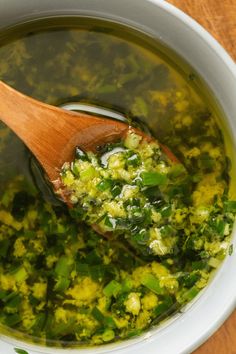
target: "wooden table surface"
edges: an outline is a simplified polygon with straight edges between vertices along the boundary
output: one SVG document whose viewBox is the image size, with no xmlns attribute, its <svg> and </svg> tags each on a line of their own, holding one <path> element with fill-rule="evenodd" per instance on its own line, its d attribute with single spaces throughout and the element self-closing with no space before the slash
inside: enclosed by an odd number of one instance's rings
<svg viewBox="0 0 236 354">
<path fill-rule="evenodd" d="M 236 62 L 236 0 L 168 0 L 168 1 L 188 14 L 192 17 L 211 33 L 231 55 Z M 236 309 L 234 312 L 224 324 L 210 339 L 194 352 L 194 354 L 236 354 Z"/>
</svg>

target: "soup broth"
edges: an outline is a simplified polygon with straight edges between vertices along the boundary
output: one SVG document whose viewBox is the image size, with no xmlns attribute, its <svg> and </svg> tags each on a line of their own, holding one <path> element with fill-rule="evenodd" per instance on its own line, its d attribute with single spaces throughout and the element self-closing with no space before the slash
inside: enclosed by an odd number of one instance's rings
<svg viewBox="0 0 236 354">
<path fill-rule="evenodd" d="M 58 346 L 98 345 L 136 336 L 167 318 L 195 297 L 207 284 L 212 274 L 227 254 L 233 251 L 230 239 L 236 208 L 236 202 L 229 200 L 229 160 L 225 152 L 223 137 L 218 124 L 221 114 L 210 95 L 203 92 L 209 92 L 193 69 L 157 40 L 120 25 L 98 20 L 81 18 L 67 19 L 63 18 L 26 24 L 2 33 L 0 40 L 0 79 L 22 92 L 44 102 L 58 106 L 70 102 L 87 103 L 115 110 L 125 115 L 130 123 L 152 133 L 161 143 L 167 145 L 183 164 L 191 181 L 191 189 L 187 184 L 172 190 L 176 194 L 181 194 L 185 204 L 194 208 L 191 216 L 185 214 L 183 209 L 175 214 L 175 226 L 179 234 L 183 233 L 183 239 L 171 253 L 153 255 L 139 252 L 124 240 L 103 238 L 63 205 L 56 206 L 45 201 L 32 175 L 31 162 L 32 156 L 24 145 L 4 124 L 0 125 L 0 278 L 0 322 L 1 332 L 42 344 Z M 156 211 L 156 218 L 170 218 L 169 209 L 159 206 Z M 143 248 L 141 235 L 135 242 Z"/>
</svg>

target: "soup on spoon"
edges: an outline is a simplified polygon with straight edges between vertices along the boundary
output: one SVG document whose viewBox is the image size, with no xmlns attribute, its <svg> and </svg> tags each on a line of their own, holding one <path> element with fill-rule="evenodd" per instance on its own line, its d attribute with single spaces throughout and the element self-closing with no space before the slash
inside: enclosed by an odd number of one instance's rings
<svg viewBox="0 0 236 354">
<path fill-rule="evenodd" d="M 172 253 L 176 240 L 175 233 L 169 232 L 169 237 L 164 242 L 154 223 L 162 217 L 156 211 L 156 205 L 165 208 L 174 185 L 185 184 L 188 177 L 185 169 L 167 147 L 159 145 L 157 141 L 136 128 L 132 128 L 124 123 L 79 113 L 70 112 L 39 102 L 16 91 L 7 85 L 0 81 L 0 114 L 2 121 L 10 127 L 25 143 L 38 159 L 52 183 L 56 191 L 70 207 L 75 206 L 74 216 L 81 211 L 81 219 L 101 234 L 106 235 L 110 233 L 121 234 L 133 245 L 139 246 L 133 236 L 134 231 L 137 238 L 143 239 L 143 247 L 136 247 L 146 254 L 162 255 Z M 70 163 L 75 153 L 76 160 Z M 133 201 L 129 205 L 128 200 Z M 148 200 L 151 195 L 152 201 Z M 103 152 L 97 150 L 102 148 Z"/>
</svg>

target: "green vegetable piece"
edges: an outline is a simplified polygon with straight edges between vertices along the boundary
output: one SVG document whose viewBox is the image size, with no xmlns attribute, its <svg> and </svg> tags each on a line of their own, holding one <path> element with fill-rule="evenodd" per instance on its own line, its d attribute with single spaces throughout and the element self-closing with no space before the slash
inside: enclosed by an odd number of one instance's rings
<svg viewBox="0 0 236 354">
<path fill-rule="evenodd" d="M 203 260 L 199 261 L 193 261 L 192 264 L 192 269 L 195 270 L 199 270 L 203 269 L 207 267 L 208 263 L 206 260 Z"/>
<path fill-rule="evenodd" d="M 5 309 L 16 309 L 16 311 L 19 307 L 21 303 L 21 299 L 22 299 L 20 294 L 16 294 L 11 300 L 6 303 Z"/>
<path fill-rule="evenodd" d="M 183 278 L 183 283 L 185 287 L 190 288 L 201 278 L 201 275 L 198 273 L 189 273 L 191 274 L 186 274 Z"/>
<path fill-rule="evenodd" d="M 222 220 L 211 220 L 213 221 L 209 221 L 211 222 L 209 223 L 211 227 L 215 232 L 221 236 L 225 235 L 224 234 L 225 227 L 226 223 Z"/>
<path fill-rule="evenodd" d="M 186 301 L 190 301 L 199 293 L 200 289 L 195 286 L 193 286 L 193 287 L 184 293 L 183 298 Z"/>
<path fill-rule="evenodd" d="M 62 292 L 69 288 L 70 283 L 70 279 L 63 277 L 59 277 L 59 279 L 57 280 L 55 285 L 54 288 L 55 291 Z"/>
<path fill-rule="evenodd" d="M 232 255 L 234 250 L 234 247 L 232 243 L 229 247 L 229 252 L 228 250 L 229 255 Z"/>
<path fill-rule="evenodd" d="M 103 324 L 105 316 L 102 313 L 96 306 L 92 309 L 91 313 L 94 318 L 99 322 L 102 322 Z"/>
<path fill-rule="evenodd" d="M 14 348 L 15 352 L 18 354 L 28 354 L 28 352 L 22 349 L 18 348 Z"/>
<path fill-rule="evenodd" d="M 108 342 L 114 339 L 115 335 L 114 331 L 111 329 L 107 329 L 102 335 L 102 339 L 104 342 Z"/>
<path fill-rule="evenodd" d="M 112 317 L 108 316 L 104 316 L 102 312 L 95 306 L 92 310 L 91 313 L 94 318 L 104 326 L 110 328 L 116 328 L 116 326 L 115 322 Z"/>
<path fill-rule="evenodd" d="M 225 201 L 224 204 L 224 209 L 226 212 L 235 213 L 236 213 L 236 201 L 227 200 L 229 201 Z"/>
<path fill-rule="evenodd" d="M 167 206 L 163 206 L 160 210 L 160 212 L 163 217 L 167 217 L 171 216 L 172 210 L 170 205 L 165 205 Z"/>
<path fill-rule="evenodd" d="M 23 266 L 20 267 L 13 271 L 15 272 L 11 273 L 13 274 L 15 279 L 17 280 L 15 281 L 19 283 L 27 279 L 28 275 L 27 272 Z"/>
<path fill-rule="evenodd" d="M 126 162 L 128 166 L 132 166 L 135 167 L 139 166 L 141 161 L 140 156 L 136 153 L 131 153 L 131 155 L 130 153 L 128 157 L 127 155 L 127 159 Z"/>
<path fill-rule="evenodd" d="M 111 193 L 114 198 L 119 195 L 120 195 L 122 190 L 121 186 L 117 185 L 116 185 L 111 189 Z"/>
<path fill-rule="evenodd" d="M 80 177 L 81 181 L 87 182 L 88 181 L 92 179 L 98 175 L 98 174 L 94 167 L 93 166 L 89 166 L 87 169 L 80 171 Z"/>
<path fill-rule="evenodd" d="M 96 185 L 98 186 L 96 186 L 99 191 L 104 191 L 111 188 L 112 184 L 112 181 L 108 179 L 105 179 L 103 180 Z"/>
<path fill-rule="evenodd" d="M 127 338 L 132 338 L 132 337 L 140 335 L 142 332 L 142 330 L 140 329 L 133 329 L 135 330 L 131 330 L 131 331 L 127 333 Z"/>
<path fill-rule="evenodd" d="M 6 294 L 6 296 L 2 298 L 1 298 L 3 302 L 7 303 L 9 301 L 14 298 L 17 294 L 17 292 L 13 292 L 9 293 L 5 292 Z"/>
<path fill-rule="evenodd" d="M 21 322 L 22 321 L 22 317 L 18 314 L 17 313 L 15 314 L 9 315 L 8 314 L 4 320 L 4 323 L 6 326 L 13 327 L 17 324 Z"/>
<path fill-rule="evenodd" d="M 73 259 L 72 259 L 69 257 L 65 256 L 61 256 L 57 262 L 55 268 L 55 273 L 57 276 L 64 277 L 68 277 L 72 269 L 73 263 Z"/>
<path fill-rule="evenodd" d="M 61 321 L 61 322 L 56 324 L 56 326 L 55 326 L 51 329 L 52 333 L 54 336 L 58 336 L 59 335 L 64 336 L 72 332 L 75 324 L 75 318 L 71 317 L 65 322 Z"/>
<path fill-rule="evenodd" d="M 162 185 L 166 184 L 167 180 L 167 175 L 156 172 L 142 172 L 141 174 L 142 184 L 145 186 L 155 186 Z"/>
<path fill-rule="evenodd" d="M 115 280 L 113 280 L 109 282 L 103 290 L 104 295 L 108 297 L 114 296 L 115 298 L 121 290 L 122 286 L 120 283 Z"/>
<path fill-rule="evenodd" d="M 117 224 L 117 220 L 114 218 L 107 216 L 106 215 L 104 222 L 105 225 L 112 229 L 115 229 Z"/>
<path fill-rule="evenodd" d="M 216 258 L 212 257 L 211 257 L 208 262 L 209 266 L 211 266 L 213 268 L 218 268 L 219 264 L 220 266 L 221 261 Z"/>
<path fill-rule="evenodd" d="M 104 325 L 109 328 L 116 328 L 116 324 L 112 317 L 108 316 L 107 315 L 104 319 Z"/>
<path fill-rule="evenodd" d="M 164 293 L 163 289 L 160 285 L 158 278 L 157 278 L 153 275 L 149 273 L 144 275 L 141 281 L 141 284 L 148 288 L 148 289 L 152 291 L 156 294 L 159 295 Z"/>
<path fill-rule="evenodd" d="M 202 168 L 203 168 L 207 171 L 209 172 L 212 171 L 215 164 L 215 160 L 210 156 L 208 152 L 206 152 L 202 153 L 199 157 L 199 161 L 201 162 Z"/>
<path fill-rule="evenodd" d="M 6 257 L 7 255 L 7 253 L 11 243 L 9 239 L 4 239 L 6 240 L 2 240 L 0 243 L 0 257 Z"/>
<path fill-rule="evenodd" d="M 72 163 L 71 165 L 71 169 L 74 175 L 78 177 L 80 173 L 76 163 Z"/>
<path fill-rule="evenodd" d="M 164 314 L 168 315 L 168 312 L 173 305 L 173 301 L 171 297 L 169 296 L 167 296 L 163 301 L 162 303 L 161 303 L 155 308 L 154 313 L 155 317 L 157 317 L 161 315 L 165 315 Z"/>
<path fill-rule="evenodd" d="M 132 289 L 133 285 L 131 280 L 129 279 L 125 279 L 122 283 L 121 292 L 123 293 L 130 292 Z"/>
</svg>

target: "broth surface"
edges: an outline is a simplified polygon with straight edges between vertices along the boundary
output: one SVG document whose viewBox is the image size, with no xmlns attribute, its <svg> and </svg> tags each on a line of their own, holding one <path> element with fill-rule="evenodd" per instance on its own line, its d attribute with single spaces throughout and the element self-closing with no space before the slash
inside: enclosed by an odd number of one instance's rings
<svg viewBox="0 0 236 354">
<path fill-rule="evenodd" d="M 22 142 L 1 123 L 0 128 L 0 301 L 0 320 L 2 332 L 43 344 L 61 346 L 96 345 L 132 337 L 139 334 L 168 317 L 194 298 L 207 284 L 212 274 L 227 254 L 232 252 L 230 237 L 236 210 L 236 202 L 228 200 L 229 178 L 229 160 L 226 155 L 222 134 L 217 123 L 220 119 L 220 113 L 203 94 L 207 90 L 192 69 L 173 53 L 157 41 L 122 26 L 91 19 L 46 20 L 3 33 L 0 39 L 0 79 L 22 92 L 40 100 L 57 106 L 69 102 L 83 102 L 114 109 L 124 114 L 132 124 L 148 130 L 162 143 L 169 147 L 185 167 L 191 180 L 191 188 L 174 189 L 174 194 L 182 193 L 186 204 L 193 206 L 193 214 L 187 217 L 182 209 L 176 216 L 176 227 L 180 234 L 183 229 L 183 239 L 170 254 L 147 255 L 138 253 L 124 240 L 106 240 L 77 218 L 62 205 L 55 206 L 45 202 L 32 175 L 32 157 Z M 160 205 L 157 212 L 164 218 L 170 217 L 168 209 L 160 210 Z M 143 239 L 136 240 L 141 246 Z"/>
</svg>

